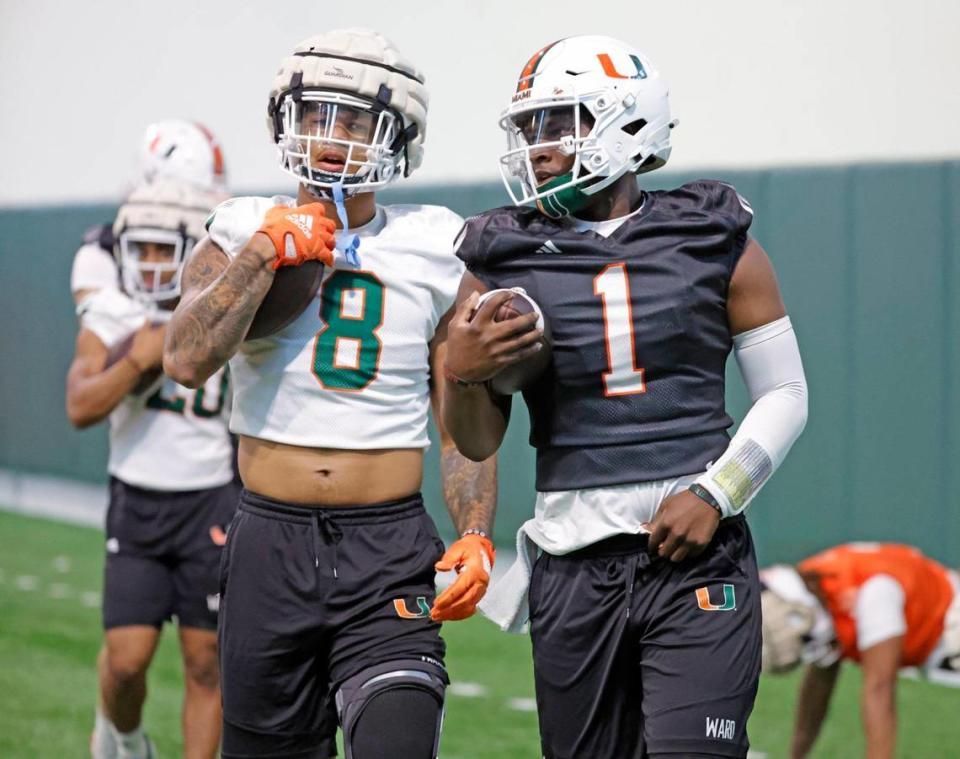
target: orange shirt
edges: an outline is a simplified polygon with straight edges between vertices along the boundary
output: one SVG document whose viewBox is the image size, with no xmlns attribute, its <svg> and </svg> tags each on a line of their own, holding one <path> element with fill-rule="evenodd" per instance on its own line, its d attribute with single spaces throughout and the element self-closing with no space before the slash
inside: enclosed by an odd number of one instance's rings
<svg viewBox="0 0 960 759">
<path fill-rule="evenodd" d="M 906 627 L 902 657 L 902 666 L 917 666 L 923 664 L 932 652 L 943 632 L 945 614 L 954 597 L 954 590 L 945 568 L 913 547 L 894 544 L 865 543 L 838 546 L 806 559 L 797 566 L 802 575 L 817 575 L 821 595 L 833 620 L 835 631 L 844 657 L 859 661 L 860 653 L 857 647 L 857 631 L 853 611 L 857 595 L 862 585 L 872 577 L 883 574 L 894 578 L 902 587 L 906 598 L 904 612 Z"/>
</svg>

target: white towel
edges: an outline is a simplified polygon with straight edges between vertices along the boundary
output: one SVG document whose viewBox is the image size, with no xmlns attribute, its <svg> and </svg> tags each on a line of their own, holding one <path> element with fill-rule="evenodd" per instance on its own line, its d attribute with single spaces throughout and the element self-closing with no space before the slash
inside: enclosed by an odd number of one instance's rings
<svg viewBox="0 0 960 759">
<path fill-rule="evenodd" d="M 516 540 L 517 557 L 513 565 L 501 576 L 493 582 L 479 605 L 480 612 L 500 627 L 503 631 L 516 634 L 525 634 L 529 615 L 528 592 L 534 564 L 537 558 L 539 549 L 527 533 L 527 528 L 534 520 L 530 520 L 518 530 Z"/>
</svg>

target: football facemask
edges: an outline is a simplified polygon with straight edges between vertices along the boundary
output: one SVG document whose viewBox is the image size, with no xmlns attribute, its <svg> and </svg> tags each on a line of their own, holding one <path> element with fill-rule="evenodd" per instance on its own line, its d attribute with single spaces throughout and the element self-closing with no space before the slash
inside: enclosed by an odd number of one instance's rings
<svg viewBox="0 0 960 759">
<path fill-rule="evenodd" d="M 762 646 L 762 671 L 776 674 L 788 672 L 801 664 L 811 664 L 821 667 L 832 665 L 840 658 L 831 616 L 809 590 L 795 568 L 785 565 L 776 565 L 761 570 Z"/>
<path fill-rule="evenodd" d="M 288 94 L 281 100 L 279 106 L 283 127 L 278 146 L 282 168 L 325 197 L 337 182 L 351 192 L 370 190 L 384 185 L 392 179 L 398 164 L 397 152 L 402 148 L 398 139 L 401 120 L 396 113 L 371 100 L 341 92 L 302 92 L 298 100 Z"/>
<path fill-rule="evenodd" d="M 542 213 L 557 218 L 576 212 L 589 202 L 590 196 L 583 191 L 579 179 L 586 173 L 585 164 L 595 152 L 591 151 L 591 143 L 596 146 L 589 136 L 593 120 L 583 107 L 573 103 L 519 112 L 503 117 L 500 124 L 507 134 L 508 150 L 500 158 L 501 175 L 513 202 L 518 205 L 535 200 Z M 550 151 L 558 151 L 560 160 L 570 164 L 569 169 L 560 174 L 547 177 L 542 181 L 536 177 L 537 167 L 543 158 L 549 159 Z"/>
<path fill-rule="evenodd" d="M 178 298 L 180 294 L 180 280 L 187 242 L 184 234 L 163 229 L 129 228 L 121 231 L 118 241 L 121 273 L 124 290 L 136 300 L 146 303 L 159 303 Z"/>
<path fill-rule="evenodd" d="M 220 199 L 217 193 L 205 192 L 186 182 L 158 179 L 138 186 L 121 205 L 113 226 L 114 254 L 120 270 L 122 287 L 130 297 L 147 304 L 170 303 L 180 296 L 180 278 L 182 266 L 197 240 L 204 235 L 204 221 Z"/>
</svg>

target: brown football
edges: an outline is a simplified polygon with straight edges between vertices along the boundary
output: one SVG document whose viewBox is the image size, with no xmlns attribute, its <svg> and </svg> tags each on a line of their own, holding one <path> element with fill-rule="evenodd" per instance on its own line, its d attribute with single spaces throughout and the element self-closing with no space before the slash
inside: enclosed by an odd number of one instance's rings
<svg viewBox="0 0 960 759">
<path fill-rule="evenodd" d="M 270 336 L 281 330 L 295 320 L 308 306 L 314 298 L 321 283 L 324 269 L 323 264 L 311 259 L 298 266 L 285 266 L 276 271 L 273 282 L 254 317 L 244 340 L 251 340 Z"/>
<path fill-rule="evenodd" d="M 108 352 L 104 369 L 108 368 L 115 364 L 128 354 L 132 347 L 136 333 L 135 330 L 112 347 Z M 141 394 L 150 388 L 162 374 L 162 367 L 155 367 L 143 373 L 135 386 L 130 392 L 131 395 L 137 395 Z"/>
<path fill-rule="evenodd" d="M 549 364 L 551 357 L 551 346 L 548 327 L 542 313 L 540 313 L 541 326 L 545 332 L 541 342 L 542 348 L 538 353 L 503 369 L 489 381 L 490 388 L 499 395 L 509 395 L 521 391 L 537 380 Z M 539 307 L 522 288 L 510 288 L 514 296 L 501 304 L 493 318 L 498 322 L 509 320 L 535 311 L 540 312 Z M 492 290 L 482 296 L 477 307 L 494 294 L 503 290 Z"/>
</svg>

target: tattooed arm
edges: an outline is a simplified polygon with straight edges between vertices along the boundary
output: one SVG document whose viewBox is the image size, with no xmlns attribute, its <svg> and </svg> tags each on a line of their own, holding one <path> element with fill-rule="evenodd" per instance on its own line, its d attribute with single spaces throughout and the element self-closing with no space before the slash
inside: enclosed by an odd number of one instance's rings
<svg viewBox="0 0 960 759">
<path fill-rule="evenodd" d="M 497 468 L 496 455 L 482 462 L 473 462 L 459 453 L 449 436 L 446 442 L 441 441 L 441 474 L 444 499 L 458 534 L 470 529 L 478 529 L 491 536 L 496 506 L 497 486 Z"/>
<path fill-rule="evenodd" d="M 431 397 L 435 422 L 440 436 L 441 458 L 441 478 L 445 502 L 458 535 L 469 529 L 479 529 L 491 536 L 497 500 L 497 464 L 495 454 L 482 462 L 474 462 L 459 453 L 456 446 L 444 426 L 441 413 L 442 395 L 444 389 L 443 370 L 446 348 L 445 343 L 447 325 L 453 314 L 452 309 L 440 323 L 431 345 Z"/>
<path fill-rule="evenodd" d="M 181 300 L 167 329 L 163 363 L 165 374 L 187 387 L 198 388 L 235 353 L 247 332 L 255 314 L 272 283 L 274 274 L 271 264 L 275 257 L 274 245 L 268 236 L 257 233 L 231 262 L 219 246 L 208 237 L 199 242 L 183 271 Z"/>
<path fill-rule="evenodd" d="M 496 552 L 491 539 L 497 494 L 496 457 L 492 456 L 480 462 L 472 461 L 461 455 L 444 427 L 441 412 L 444 387 L 443 369 L 445 358 L 447 325 L 453 313 L 452 309 L 441 322 L 431 345 L 432 404 L 441 442 L 441 475 L 445 502 L 460 538 L 450 545 L 434 568 L 440 572 L 456 571 L 458 577 L 434 601 L 430 616 L 436 623 L 465 619 L 473 615 L 488 586 Z M 487 537 L 472 533 L 464 535 L 465 530 L 481 530 Z"/>
</svg>

